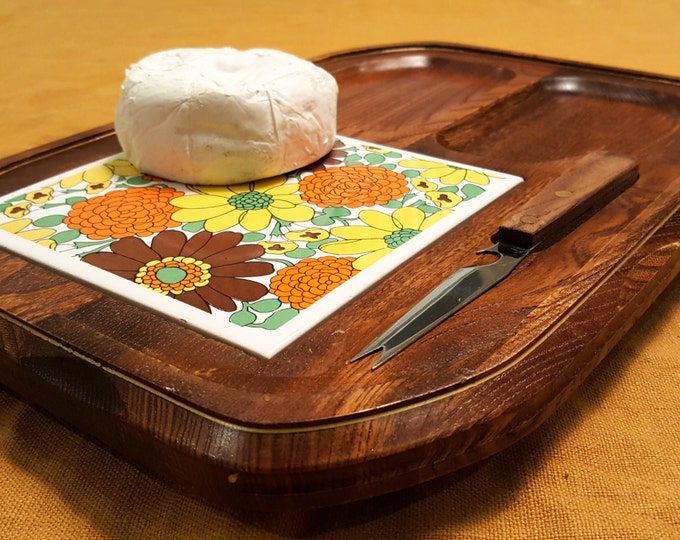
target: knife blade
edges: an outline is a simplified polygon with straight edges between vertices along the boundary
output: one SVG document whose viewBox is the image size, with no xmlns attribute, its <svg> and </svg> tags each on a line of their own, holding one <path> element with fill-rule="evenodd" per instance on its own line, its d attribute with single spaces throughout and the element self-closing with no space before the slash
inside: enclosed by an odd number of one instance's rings
<svg viewBox="0 0 680 540">
<path fill-rule="evenodd" d="M 490 254 L 498 257 L 492 263 L 463 267 L 449 276 L 382 334 L 353 357 L 352 363 L 370 354 L 380 351 L 380 355 L 371 368 L 376 369 L 455 313 L 506 278 L 527 256 L 538 248 L 542 249 L 558 241 L 629 187 L 637 180 L 639 174 L 636 160 L 628 156 L 602 151 L 586 154 L 569 169 L 541 190 L 500 226 L 493 238 L 496 243 L 488 248 L 480 250 L 477 254 Z"/>
</svg>

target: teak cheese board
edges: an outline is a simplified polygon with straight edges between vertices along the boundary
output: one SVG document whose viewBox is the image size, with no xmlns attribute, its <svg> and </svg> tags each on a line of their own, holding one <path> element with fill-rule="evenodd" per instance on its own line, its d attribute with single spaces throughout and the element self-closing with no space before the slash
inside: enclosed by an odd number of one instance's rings
<svg viewBox="0 0 680 540">
<path fill-rule="evenodd" d="M 680 271 L 680 80 L 444 44 L 415 44 L 346 52 L 315 60 L 339 82 L 338 131 L 342 136 L 376 144 L 375 154 L 393 149 L 503 173 L 523 179 L 428 244 L 277 351 L 264 356 L 226 340 L 81 279 L 56 266 L 43 265 L 15 250 L 0 250 L 4 270 L 0 285 L 0 383 L 159 478 L 220 504 L 281 505 L 327 506 L 375 496 L 459 471 L 502 450 L 538 427 L 564 402 Z M 480 263 L 485 257 L 474 254 L 517 209 L 586 156 L 599 152 L 627 156 L 636 163 L 637 181 L 553 242 L 524 259 L 509 277 L 441 323 L 377 370 L 352 358 L 458 268 Z M 0 161 L 0 196 L 121 152 L 111 125 Z"/>
</svg>

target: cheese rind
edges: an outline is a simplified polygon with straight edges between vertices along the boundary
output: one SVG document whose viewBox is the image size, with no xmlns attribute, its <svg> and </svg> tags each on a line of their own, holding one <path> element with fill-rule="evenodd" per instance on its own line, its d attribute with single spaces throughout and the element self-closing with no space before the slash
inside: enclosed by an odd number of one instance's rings
<svg viewBox="0 0 680 540">
<path fill-rule="evenodd" d="M 115 131 L 126 157 L 142 172 L 167 179 L 192 184 L 227 185 L 255 180 L 289 172 L 318 160 L 330 151 L 335 141 L 338 85 L 329 73 L 310 62 L 280 51 L 265 49 L 238 50 L 230 48 L 215 49 L 176 49 L 152 54 L 127 69 L 115 115 Z"/>
</svg>

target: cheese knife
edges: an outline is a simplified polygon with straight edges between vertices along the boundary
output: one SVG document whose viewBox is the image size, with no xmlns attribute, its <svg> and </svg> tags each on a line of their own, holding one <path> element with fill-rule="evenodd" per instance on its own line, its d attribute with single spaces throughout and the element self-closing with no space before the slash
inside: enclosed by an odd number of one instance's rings
<svg viewBox="0 0 680 540">
<path fill-rule="evenodd" d="M 637 163 L 632 157 L 603 151 L 588 153 L 561 175 L 541 190 L 500 226 L 497 232 L 492 238 L 495 244 L 476 253 L 496 255 L 497 259 L 489 264 L 464 267 L 453 273 L 382 334 L 368 345 L 350 361 L 354 362 L 380 350 L 379 356 L 371 369 L 376 369 L 455 313 L 506 278 L 523 259 L 538 248 L 544 248 L 556 242 L 632 185 L 639 176 Z"/>
</svg>

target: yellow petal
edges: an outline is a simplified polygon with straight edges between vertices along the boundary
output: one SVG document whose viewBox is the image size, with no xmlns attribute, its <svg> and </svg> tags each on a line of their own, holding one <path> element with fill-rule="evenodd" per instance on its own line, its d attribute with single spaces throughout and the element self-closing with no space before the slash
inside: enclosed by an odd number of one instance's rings
<svg viewBox="0 0 680 540">
<path fill-rule="evenodd" d="M 50 239 L 45 239 L 43 240 L 39 240 L 37 243 L 40 245 L 49 249 L 56 250 L 57 243 L 54 240 Z"/>
<path fill-rule="evenodd" d="M 266 193 L 272 196 L 277 198 L 280 196 L 290 195 L 298 192 L 299 188 L 299 184 L 296 182 L 292 182 L 290 183 L 286 183 L 281 185 L 277 185 L 270 188 L 266 189 Z M 262 191 L 262 190 L 258 188 L 258 191 Z"/>
<path fill-rule="evenodd" d="M 59 183 L 60 187 L 67 189 L 75 186 L 80 183 L 83 179 L 83 173 L 78 173 L 61 179 Z"/>
<path fill-rule="evenodd" d="M 105 182 L 111 179 L 113 175 L 113 170 L 105 165 L 100 165 L 98 166 L 87 170 L 83 173 L 82 178 L 87 182 L 96 184 Z"/>
<path fill-rule="evenodd" d="M 219 185 L 211 186 L 191 186 L 191 189 L 200 194 L 219 197 L 227 199 L 238 193 L 250 191 L 250 188 L 248 183 L 228 186 Z"/>
<path fill-rule="evenodd" d="M 331 229 L 332 234 L 346 240 L 360 240 L 373 238 L 382 239 L 390 233 L 389 231 L 382 230 L 367 226 L 351 225 L 353 226 L 342 226 Z"/>
<path fill-rule="evenodd" d="M 480 185 L 487 185 L 489 182 L 489 178 L 486 174 L 476 171 L 472 170 L 468 170 L 465 179 L 470 182 Z"/>
<path fill-rule="evenodd" d="M 218 216 L 207 219 L 204 226 L 205 229 L 210 232 L 217 232 L 229 229 L 233 227 L 239 223 L 241 216 L 246 212 L 238 210 L 232 210 L 232 211 L 218 215 Z"/>
<path fill-rule="evenodd" d="M 309 228 L 299 231 L 291 231 L 285 234 L 285 237 L 290 240 L 297 241 L 302 241 L 309 242 L 323 240 L 329 237 L 330 233 L 326 230 L 321 228 Z"/>
<path fill-rule="evenodd" d="M 440 162 L 428 160 L 421 159 L 409 160 L 408 159 L 399 161 L 399 166 L 407 168 L 418 168 L 423 169 L 436 168 L 440 168 L 443 164 Z"/>
<path fill-rule="evenodd" d="M 23 238 L 32 241 L 41 240 L 54 234 L 55 230 L 48 228 L 43 229 L 34 229 L 26 231 L 22 231 L 19 235 Z"/>
<path fill-rule="evenodd" d="M 224 197 L 209 195 L 187 195 L 185 196 L 176 197 L 171 200 L 171 204 L 180 208 L 191 209 L 198 209 L 221 208 L 225 211 L 228 211 L 233 208 Z"/>
<path fill-rule="evenodd" d="M 177 221 L 184 223 L 215 219 L 227 214 L 234 213 L 236 210 L 228 206 L 226 210 L 224 207 L 206 208 L 198 207 L 200 208 L 192 208 L 180 209 L 172 214 L 172 218 Z"/>
<path fill-rule="evenodd" d="M 384 249 L 386 246 L 384 239 L 368 238 L 370 239 L 356 240 L 346 240 L 335 242 L 330 242 L 322 245 L 320 249 L 325 252 L 333 254 L 345 255 L 363 253 Z"/>
<path fill-rule="evenodd" d="M 272 189 L 282 185 L 286 182 L 287 177 L 284 175 L 280 175 L 272 177 L 253 182 L 251 186 L 251 190 L 261 192 L 268 192 Z"/>
<path fill-rule="evenodd" d="M 385 214 L 376 210 L 364 210 L 359 213 L 359 218 L 365 223 L 371 227 L 387 232 L 394 232 L 398 229 L 393 220 L 391 215 Z"/>
<path fill-rule="evenodd" d="M 415 178 L 411 180 L 412 186 L 417 190 L 423 192 L 427 192 L 436 190 L 439 186 L 435 183 L 427 180 L 423 178 Z"/>
<path fill-rule="evenodd" d="M 114 173 L 120 176 L 136 176 L 140 174 L 137 168 L 132 165 L 128 160 L 124 159 L 116 159 L 106 163 L 106 165 L 112 169 Z"/>
<path fill-rule="evenodd" d="M 294 205 L 290 207 L 281 207 L 275 204 L 271 204 L 268 208 L 272 215 L 279 219 L 291 222 L 302 222 L 311 220 L 314 216 L 314 210 L 310 207 Z"/>
<path fill-rule="evenodd" d="M 359 270 L 363 270 L 367 268 L 394 250 L 389 248 L 385 248 L 361 256 L 356 259 L 353 263 L 353 267 Z"/>
<path fill-rule="evenodd" d="M 455 206 L 464 199 L 455 193 L 449 192 L 444 192 L 438 191 L 425 194 L 435 204 L 440 207 L 445 208 L 451 208 Z"/>
<path fill-rule="evenodd" d="M 274 202 L 279 201 L 285 201 L 285 202 L 297 205 L 299 204 L 303 204 L 303 200 L 299 194 L 295 194 L 283 195 L 279 194 L 273 197 Z M 272 193 L 268 192 L 267 194 L 269 195 Z"/>
<path fill-rule="evenodd" d="M 0 225 L 0 229 L 4 230 L 13 234 L 15 234 L 23 229 L 32 222 L 27 218 L 23 219 L 19 219 L 6 223 Z"/>
<path fill-rule="evenodd" d="M 466 171 L 465 169 L 453 169 L 447 174 L 442 176 L 440 179 L 444 184 L 451 185 L 456 185 L 465 179 Z"/>
<path fill-rule="evenodd" d="M 443 209 L 430 215 L 426 218 L 421 225 L 420 230 L 424 230 L 450 215 L 452 214 L 451 211 L 445 210 Z"/>
<path fill-rule="evenodd" d="M 287 241 L 289 242 L 259 242 L 259 245 L 263 247 L 266 253 L 275 254 L 282 254 L 297 249 L 298 245 L 294 242 Z"/>
<path fill-rule="evenodd" d="M 427 169 L 420 174 L 424 178 L 441 178 L 449 175 L 456 170 L 451 167 L 447 166 L 439 166 L 439 167 Z"/>
<path fill-rule="evenodd" d="M 259 231 L 266 228 L 271 221 L 272 215 L 267 209 L 258 209 L 256 210 L 248 210 L 242 213 L 239 222 L 244 228 L 250 231 Z"/>
<path fill-rule="evenodd" d="M 393 220 L 399 229 L 410 229 L 419 230 L 425 218 L 425 215 L 423 211 L 415 207 L 402 207 L 395 211 L 392 217 Z"/>
</svg>

